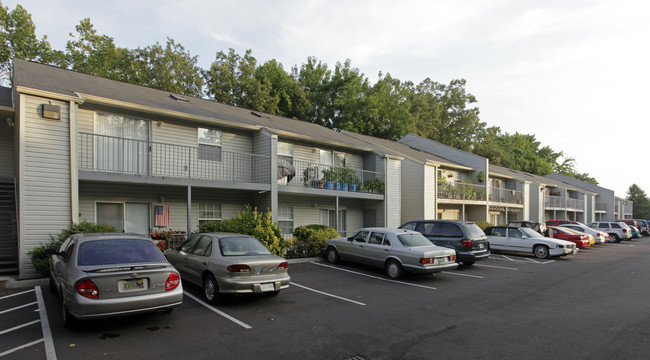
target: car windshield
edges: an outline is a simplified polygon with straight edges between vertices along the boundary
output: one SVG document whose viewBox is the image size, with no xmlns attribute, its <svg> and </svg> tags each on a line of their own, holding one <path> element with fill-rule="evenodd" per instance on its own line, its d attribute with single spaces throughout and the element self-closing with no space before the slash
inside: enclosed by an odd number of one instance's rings
<svg viewBox="0 0 650 360">
<path fill-rule="evenodd" d="M 219 245 L 222 256 L 239 256 L 262 255 L 271 254 L 267 247 L 257 239 L 252 237 L 228 237 L 219 239 Z"/>
<path fill-rule="evenodd" d="M 413 247 L 426 246 L 430 246 L 433 244 L 425 237 L 419 233 L 409 233 L 405 234 L 398 234 L 398 239 L 404 247 Z"/>
<path fill-rule="evenodd" d="M 523 227 L 519 229 L 528 237 L 531 238 L 539 238 L 543 237 L 542 235 L 535 231 L 529 228 L 525 228 Z"/>
<path fill-rule="evenodd" d="M 481 228 L 475 223 L 469 223 L 467 224 L 466 225 L 466 229 L 468 233 L 468 237 L 471 239 L 482 238 L 486 235 L 485 234 Z"/>
<path fill-rule="evenodd" d="M 150 240 L 124 239 L 108 239 L 104 240 L 95 240 L 83 242 L 80 244 L 77 262 L 79 266 L 86 266 L 135 263 L 152 262 L 164 262 L 165 258 L 157 247 Z"/>
</svg>

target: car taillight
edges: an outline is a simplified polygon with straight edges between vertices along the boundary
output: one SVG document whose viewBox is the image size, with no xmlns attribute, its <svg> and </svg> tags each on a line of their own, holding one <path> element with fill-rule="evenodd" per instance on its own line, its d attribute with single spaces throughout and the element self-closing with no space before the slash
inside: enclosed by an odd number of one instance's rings
<svg viewBox="0 0 650 360">
<path fill-rule="evenodd" d="M 627 229 L 623 229 L 623 232 L 626 233 L 630 230 Z"/>
<path fill-rule="evenodd" d="M 430 264 L 434 262 L 436 260 L 433 258 L 420 258 L 419 262 L 422 264 Z"/>
<path fill-rule="evenodd" d="M 227 270 L 230 272 L 250 272 L 250 267 L 247 265 L 231 265 L 227 267 Z"/>
<path fill-rule="evenodd" d="M 465 247 L 469 249 L 473 248 L 472 247 L 472 240 L 468 239 L 463 239 L 462 241 L 461 239 L 461 244 Z"/>
<path fill-rule="evenodd" d="M 288 269 L 288 264 L 287 262 L 283 262 L 278 265 L 278 269 Z"/>
<path fill-rule="evenodd" d="M 168 277 L 168 278 L 165 285 L 165 289 L 166 291 L 170 291 L 174 289 L 179 285 L 180 281 L 180 275 L 176 273 L 172 272 Z"/>
<path fill-rule="evenodd" d="M 98 298 L 99 292 L 99 291 L 97 287 L 91 280 L 87 279 L 77 284 L 76 288 L 76 292 L 81 295 L 88 298 Z"/>
<path fill-rule="evenodd" d="M 449 261 L 456 261 L 457 257 L 456 255 L 450 255 L 448 258 Z"/>
</svg>

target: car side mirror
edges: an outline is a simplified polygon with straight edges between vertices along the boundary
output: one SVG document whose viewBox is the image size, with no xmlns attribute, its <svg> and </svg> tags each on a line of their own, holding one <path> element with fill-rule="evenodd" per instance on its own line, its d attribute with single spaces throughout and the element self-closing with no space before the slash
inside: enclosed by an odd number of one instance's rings
<svg viewBox="0 0 650 360">
<path fill-rule="evenodd" d="M 56 249 L 52 248 L 46 248 L 44 251 L 45 254 L 49 256 L 56 255 L 60 255 L 60 254 Z"/>
</svg>

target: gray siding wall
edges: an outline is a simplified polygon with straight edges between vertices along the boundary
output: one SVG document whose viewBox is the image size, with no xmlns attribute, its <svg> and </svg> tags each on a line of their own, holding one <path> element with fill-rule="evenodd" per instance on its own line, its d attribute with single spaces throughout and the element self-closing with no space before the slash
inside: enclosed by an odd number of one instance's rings
<svg viewBox="0 0 650 360">
<path fill-rule="evenodd" d="M 324 209 L 331 210 L 335 210 L 336 207 L 335 198 L 311 197 L 288 195 L 281 195 L 279 201 L 279 205 L 293 207 L 294 219 L 294 228 L 304 225 L 315 224 L 320 224 L 320 211 Z M 346 231 L 349 236 L 357 232 L 363 225 L 363 204 L 357 201 L 350 199 L 340 199 L 339 204 L 339 210 L 346 210 Z"/>
<path fill-rule="evenodd" d="M 41 104 L 49 104 L 50 100 L 31 96 L 24 96 L 24 118 L 20 121 L 24 127 L 24 153 L 20 161 L 22 169 L 22 174 L 19 204 L 21 213 L 20 236 L 20 277 L 33 277 L 38 275 L 26 254 L 30 250 L 43 244 L 49 240 L 49 234 L 57 234 L 72 223 L 71 213 L 70 155 L 69 140 L 69 103 L 52 100 L 50 104 L 61 106 L 61 120 L 51 120 L 41 118 Z"/>
<path fill-rule="evenodd" d="M 153 230 L 164 230 L 168 229 L 181 230 L 187 230 L 187 189 L 185 188 L 144 185 L 124 185 L 116 183 L 91 183 L 85 182 L 80 184 L 80 219 L 96 222 L 96 202 L 133 203 L 147 203 L 151 205 L 150 210 L 151 223 L 149 227 Z M 253 197 L 250 193 L 227 190 L 198 188 L 193 187 L 192 192 L 192 231 L 198 230 L 199 214 L 199 202 L 204 201 L 220 203 L 222 219 L 227 219 L 237 217 L 239 212 L 243 210 L 246 204 L 258 205 L 254 203 Z M 153 227 L 153 205 L 168 205 L 170 210 L 170 223 L 168 228 Z M 162 196 L 164 200 L 160 201 Z"/>
<path fill-rule="evenodd" d="M 402 221 L 401 216 L 401 208 L 402 204 L 401 197 L 401 160 L 387 159 L 386 190 L 385 200 L 387 204 L 387 218 L 386 227 L 399 227 Z"/>
<path fill-rule="evenodd" d="M 11 178 L 14 177 L 14 132 L 15 128 L 9 126 L 3 118 L 0 122 L 0 178 L 3 177 Z"/>
</svg>

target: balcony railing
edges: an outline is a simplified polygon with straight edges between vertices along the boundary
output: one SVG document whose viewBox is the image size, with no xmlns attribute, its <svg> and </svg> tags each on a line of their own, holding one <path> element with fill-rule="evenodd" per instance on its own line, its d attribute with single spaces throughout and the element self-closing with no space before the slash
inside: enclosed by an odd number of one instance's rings
<svg viewBox="0 0 650 360">
<path fill-rule="evenodd" d="M 624 215 L 633 214 L 633 203 L 625 203 L 624 210 Z"/>
<path fill-rule="evenodd" d="M 523 198 L 524 200 L 523 192 L 512 189 L 502 188 L 490 188 L 490 194 L 489 198 L 490 202 L 494 202 L 514 204 L 523 204 Z"/>
<path fill-rule="evenodd" d="M 385 175 L 382 173 L 370 171 L 355 169 L 348 167 L 336 167 L 328 165 L 295 160 L 279 160 L 279 169 L 283 162 L 293 168 L 293 174 L 282 178 L 278 180 L 279 184 L 284 185 L 346 191 L 384 194 L 385 190 Z"/>
<path fill-rule="evenodd" d="M 79 169 L 87 171 L 151 176 L 170 177 L 206 180 L 219 180 L 254 183 L 269 183 L 270 177 L 270 158 L 266 156 L 226 151 L 222 151 L 220 147 L 202 148 L 161 143 L 110 136 L 86 133 L 79 133 Z"/>
<path fill-rule="evenodd" d="M 597 202 L 596 205 L 596 211 L 607 211 L 607 203 L 601 202 Z"/>
<path fill-rule="evenodd" d="M 554 196 L 545 196 L 545 207 L 548 208 L 567 209 L 580 210 L 584 210 L 584 200 Z"/>
<path fill-rule="evenodd" d="M 484 201 L 486 198 L 486 187 L 483 185 L 478 185 L 461 182 L 456 182 L 438 181 L 438 199 L 448 199 L 469 200 Z"/>
</svg>

